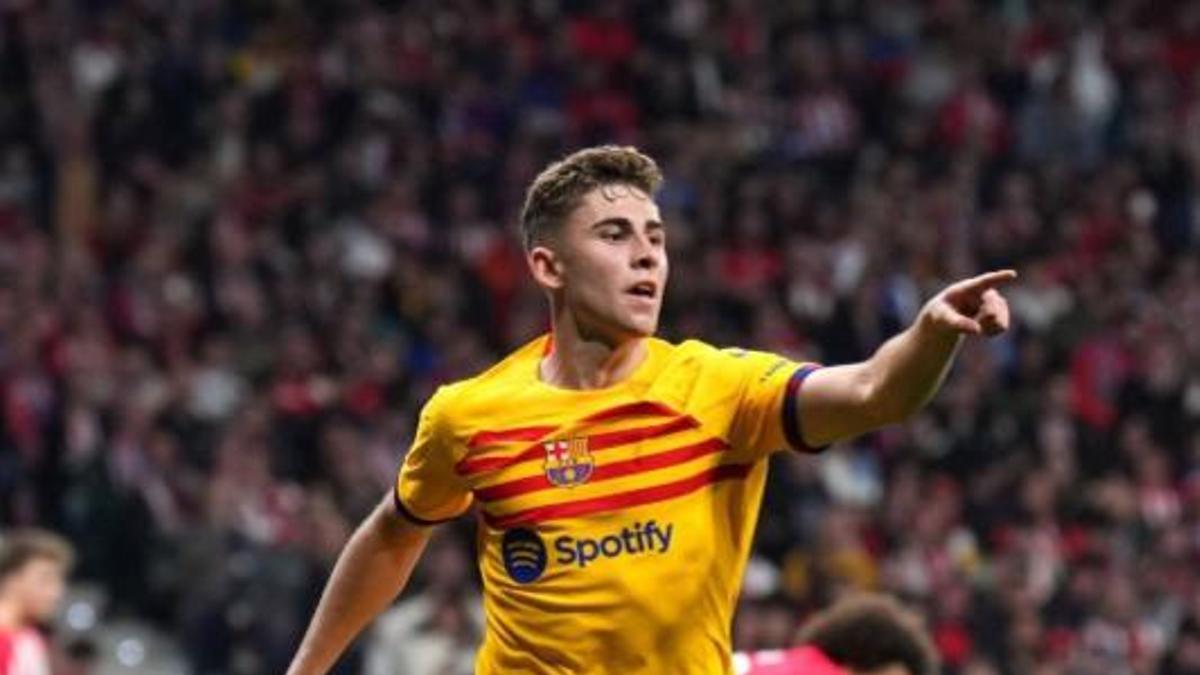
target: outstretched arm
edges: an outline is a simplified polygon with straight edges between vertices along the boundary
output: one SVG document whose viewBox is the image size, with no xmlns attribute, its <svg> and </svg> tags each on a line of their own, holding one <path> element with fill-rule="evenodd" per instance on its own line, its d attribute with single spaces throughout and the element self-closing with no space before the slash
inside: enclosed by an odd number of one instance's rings
<svg viewBox="0 0 1200 675">
<path fill-rule="evenodd" d="M 818 447 L 905 420 L 923 407 L 940 388 L 964 335 L 997 335 L 1009 327 L 1008 304 L 996 288 L 1016 278 L 1015 270 L 992 271 L 954 284 L 942 291 L 927 303 L 911 326 L 882 345 L 870 359 L 859 363 L 823 368 L 812 373 L 806 380 L 793 404 L 799 407 L 797 418 L 805 442 L 812 447 Z"/>
<path fill-rule="evenodd" d="M 368 622 L 388 606 L 405 585 L 428 540 L 430 528 L 415 524 L 397 513 L 390 495 L 362 523 L 351 538 L 339 558 L 302 642 L 288 671 L 288 675 L 314 675 L 326 673 L 349 644 Z"/>
</svg>

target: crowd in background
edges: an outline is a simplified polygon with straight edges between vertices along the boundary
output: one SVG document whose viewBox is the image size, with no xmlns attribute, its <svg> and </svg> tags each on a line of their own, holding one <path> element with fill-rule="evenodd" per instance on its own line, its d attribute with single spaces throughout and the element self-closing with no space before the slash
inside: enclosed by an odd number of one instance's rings
<svg viewBox="0 0 1200 675">
<path fill-rule="evenodd" d="M 860 359 L 913 318 L 924 298 L 947 282 L 993 268 L 1014 267 L 1012 334 L 966 345 L 941 395 L 913 422 L 835 448 L 822 457 L 776 456 L 734 634 L 738 649 L 786 646 L 803 618 L 849 588 L 892 591 L 925 613 L 949 675 L 1123 675 L 1200 673 L 1200 2 L 1115 0 L 760 1 L 274 0 L 9 0 L 0 3 L 0 523 L 52 525 L 79 546 L 79 576 L 107 589 L 110 616 L 142 618 L 173 634 L 197 673 L 282 673 L 333 561 L 352 528 L 388 491 L 424 401 L 437 384 L 472 374 L 547 328 L 545 300 L 528 281 L 514 223 L 526 185 L 549 160 L 598 141 L 637 145 L 658 159 L 668 179 L 658 199 L 669 228 L 672 275 L 661 329 L 665 337 L 765 349 L 831 364 Z M 440 529 L 410 590 L 348 657 L 339 673 L 466 674 L 481 630 L 470 518 Z"/>
</svg>

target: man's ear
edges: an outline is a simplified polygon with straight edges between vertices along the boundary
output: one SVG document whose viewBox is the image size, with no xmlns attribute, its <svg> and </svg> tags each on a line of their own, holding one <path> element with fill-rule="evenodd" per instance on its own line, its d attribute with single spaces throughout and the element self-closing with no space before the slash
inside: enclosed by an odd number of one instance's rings
<svg viewBox="0 0 1200 675">
<path fill-rule="evenodd" d="M 559 255 L 552 249 L 543 245 L 538 245 L 530 249 L 527 253 L 527 262 L 534 278 L 538 285 L 549 290 L 556 290 L 562 287 L 564 283 L 564 275 L 562 261 Z"/>
</svg>

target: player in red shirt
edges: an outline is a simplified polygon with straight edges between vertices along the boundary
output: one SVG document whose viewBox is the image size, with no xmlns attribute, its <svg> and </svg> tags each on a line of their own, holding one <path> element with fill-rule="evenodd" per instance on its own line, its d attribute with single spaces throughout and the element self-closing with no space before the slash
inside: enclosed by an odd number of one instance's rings
<svg viewBox="0 0 1200 675">
<path fill-rule="evenodd" d="M 842 602 L 819 614 L 802 629 L 799 639 L 800 646 L 786 650 L 777 650 L 735 655 L 735 669 L 738 675 L 935 675 L 939 672 L 935 649 L 919 616 L 903 607 L 894 599 L 872 595 L 860 595 Z"/>
<path fill-rule="evenodd" d="M 49 653 L 38 627 L 52 617 L 64 593 L 65 578 L 74 560 L 73 548 L 61 537 L 45 531 L 31 529 L 12 532 L 0 538 L 0 675 L 49 675 L 51 671 Z"/>
</svg>

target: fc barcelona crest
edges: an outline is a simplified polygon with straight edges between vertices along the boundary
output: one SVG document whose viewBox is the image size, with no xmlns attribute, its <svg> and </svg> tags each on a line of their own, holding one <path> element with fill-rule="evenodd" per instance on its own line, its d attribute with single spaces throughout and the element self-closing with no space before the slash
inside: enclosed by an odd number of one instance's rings
<svg viewBox="0 0 1200 675">
<path fill-rule="evenodd" d="M 587 437 L 580 437 L 563 440 L 549 441 L 543 443 L 546 454 L 545 473 L 550 483 L 560 487 L 573 487 L 584 483 L 591 477 L 594 467 L 594 460 L 588 449 Z"/>
</svg>

